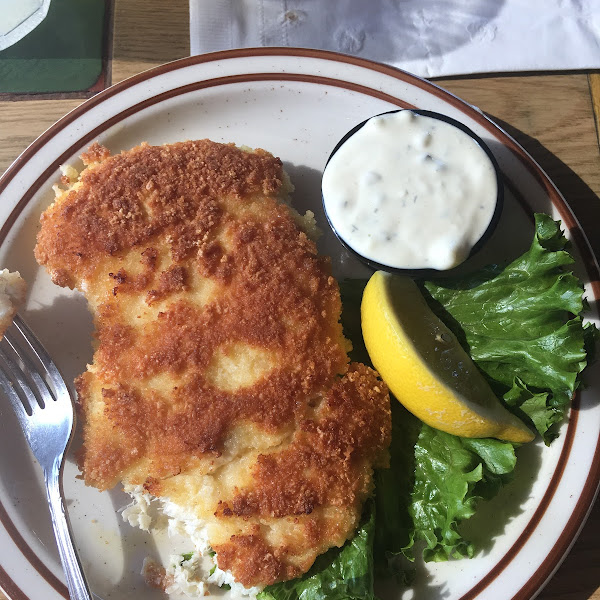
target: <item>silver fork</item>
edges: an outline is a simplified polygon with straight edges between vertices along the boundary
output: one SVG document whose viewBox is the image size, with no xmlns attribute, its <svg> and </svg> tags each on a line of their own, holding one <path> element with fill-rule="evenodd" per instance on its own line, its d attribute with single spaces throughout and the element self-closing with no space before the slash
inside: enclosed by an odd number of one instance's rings
<svg viewBox="0 0 600 600">
<path fill-rule="evenodd" d="M 24 434 L 35 456 L 43 470 L 52 523 L 71 600 L 88 600 L 92 599 L 72 538 L 71 530 L 64 503 L 62 488 L 62 473 L 65 453 L 69 445 L 74 427 L 74 409 L 72 397 L 60 372 L 42 345 L 18 314 L 11 327 L 0 344 L 0 387 L 9 399 L 16 414 Z"/>
</svg>

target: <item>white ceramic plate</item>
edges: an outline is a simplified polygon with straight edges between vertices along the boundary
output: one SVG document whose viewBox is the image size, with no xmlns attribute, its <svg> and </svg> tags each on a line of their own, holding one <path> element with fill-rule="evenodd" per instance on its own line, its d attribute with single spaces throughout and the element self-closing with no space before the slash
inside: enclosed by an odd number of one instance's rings
<svg viewBox="0 0 600 600">
<path fill-rule="evenodd" d="M 295 198 L 298 209 L 313 208 L 324 231 L 328 229 L 320 207 L 320 175 L 328 155 L 344 132 L 369 116 L 399 107 L 413 106 L 445 113 L 469 125 L 492 149 L 506 177 L 506 205 L 500 225 L 478 262 L 517 255 L 530 245 L 533 211 L 545 211 L 562 220 L 575 244 L 578 273 L 586 283 L 588 299 L 600 299 L 598 269 L 585 238 L 568 206 L 542 171 L 517 144 L 476 109 L 427 82 L 391 68 L 350 57 L 309 50 L 265 49 L 232 51 L 182 60 L 136 76 L 95 96 L 53 126 L 19 157 L 0 180 L 0 265 L 20 270 L 31 286 L 24 315 L 70 380 L 84 369 L 91 356 L 91 321 L 81 295 L 54 287 L 45 272 L 37 267 L 32 254 L 40 212 L 53 200 L 51 186 L 59 179 L 59 163 L 79 164 L 76 156 L 95 139 L 115 152 L 145 141 L 156 144 L 203 137 L 266 149 L 281 157 L 297 188 Z M 482 549 L 475 559 L 419 566 L 415 587 L 403 592 L 392 586 L 382 590 L 383 598 L 464 599 L 531 598 L 549 578 L 576 537 L 594 498 L 600 476 L 600 379 L 598 368 L 587 375 L 591 386 L 575 399 L 569 422 L 563 426 L 560 438 L 548 449 L 534 443 L 520 449 L 516 480 L 481 511 L 466 528 Z M 51 531 L 40 475 L 9 407 L 0 401 L 0 584 L 14 600 L 67 598 L 67 594 Z M 82 485 L 71 458 L 65 469 L 64 486 L 76 538 L 94 592 L 101 598 L 164 597 L 145 586 L 139 573 L 143 556 L 165 555 L 165 542 L 126 526 L 116 511 L 128 501 L 121 492 L 99 493 Z M 321 250 L 332 255 L 337 276 L 365 273 L 343 250 L 329 231 L 321 239 Z"/>
</svg>

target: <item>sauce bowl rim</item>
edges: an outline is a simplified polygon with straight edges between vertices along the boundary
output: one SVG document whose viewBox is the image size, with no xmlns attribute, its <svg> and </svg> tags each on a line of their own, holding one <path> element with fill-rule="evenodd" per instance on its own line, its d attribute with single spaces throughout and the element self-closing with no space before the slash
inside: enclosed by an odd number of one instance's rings
<svg viewBox="0 0 600 600">
<path fill-rule="evenodd" d="M 374 115 L 362 121 L 347 132 L 337 143 L 326 161 L 323 174 L 334 155 L 347 141 L 371 120 L 378 117 L 406 111 L 443 121 L 458 128 L 471 137 L 488 157 L 494 169 L 497 186 L 496 202 L 493 214 L 484 232 L 471 249 L 467 257 L 457 265 L 449 269 L 393 267 L 366 257 L 353 248 L 341 235 L 333 224 L 329 216 L 321 184 L 321 197 L 324 213 L 328 223 L 336 237 L 343 247 L 372 269 L 384 271 L 397 274 L 412 275 L 416 277 L 429 277 L 452 276 L 458 268 L 462 266 L 485 245 L 495 230 L 500 219 L 504 205 L 504 182 L 502 173 L 496 158 L 487 144 L 465 124 L 445 114 L 422 109 L 396 109 Z"/>
</svg>

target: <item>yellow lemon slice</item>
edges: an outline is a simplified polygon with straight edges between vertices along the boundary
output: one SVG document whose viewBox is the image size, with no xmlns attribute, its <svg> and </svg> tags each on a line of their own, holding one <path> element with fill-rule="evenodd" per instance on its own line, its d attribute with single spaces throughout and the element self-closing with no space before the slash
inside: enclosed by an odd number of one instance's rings
<svg viewBox="0 0 600 600">
<path fill-rule="evenodd" d="M 458 436 L 479 438 L 492 437 L 513 442 L 529 442 L 535 437 L 525 424 L 502 405 L 455 336 L 429 308 L 419 289 L 412 279 L 378 271 L 371 277 L 364 291 L 361 308 L 362 330 L 365 344 L 373 364 L 398 400 L 411 412 L 428 425 Z"/>
</svg>

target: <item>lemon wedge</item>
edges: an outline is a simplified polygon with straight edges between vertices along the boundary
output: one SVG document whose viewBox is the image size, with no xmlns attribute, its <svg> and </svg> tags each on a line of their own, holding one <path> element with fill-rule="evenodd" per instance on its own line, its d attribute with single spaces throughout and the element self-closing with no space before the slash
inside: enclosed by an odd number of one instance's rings
<svg viewBox="0 0 600 600">
<path fill-rule="evenodd" d="M 429 308 L 419 289 L 412 279 L 379 271 L 371 277 L 364 291 L 361 308 L 361 318 L 364 341 L 373 364 L 398 400 L 413 414 L 430 426 L 458 436 L 474 438 L 492 437 L 513 442 L 529 442 L 535 437 L 525 424 L 502 405 L 467 353 L 461 346 L 454 335 Z"/>
</svg>

